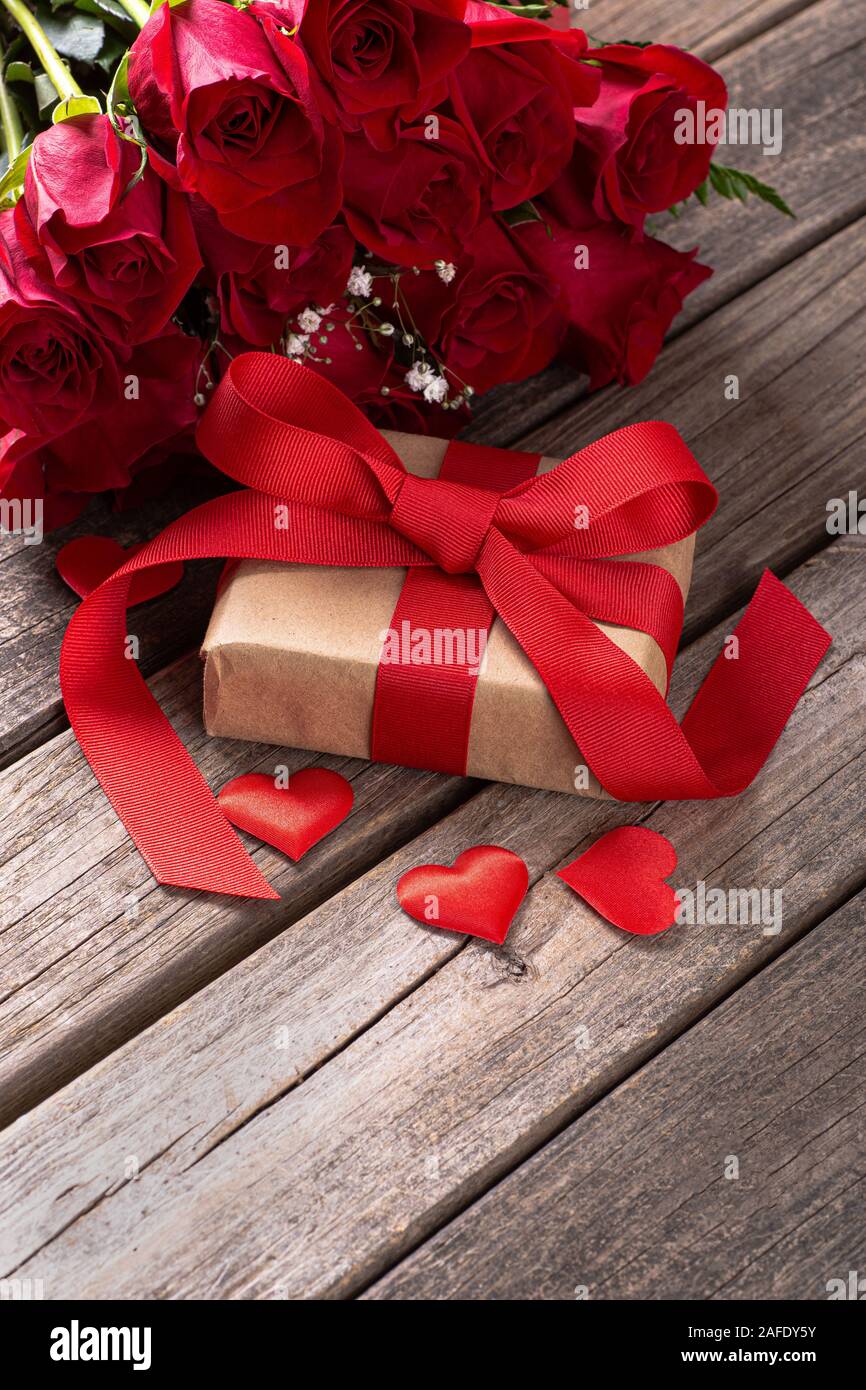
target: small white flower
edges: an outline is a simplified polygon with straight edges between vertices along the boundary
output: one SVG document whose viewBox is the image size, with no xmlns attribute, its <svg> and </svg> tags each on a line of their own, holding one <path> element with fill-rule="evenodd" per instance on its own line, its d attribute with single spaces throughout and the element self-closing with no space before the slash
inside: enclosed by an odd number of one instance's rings
<svg viewBox="0 0 866 1390">
<path fill-rule="evenodd" d="M 422 365 L 415 363 L 405 376 L 405 381 L 411 390 L 421 392 L 436 378 L 432 369 L 426 364 Z"/>
<path fill-rule="evenodd" d="M 304 333 L 313 333 L 318 329 L 321 323 L 321 316 L 313 308 L 305 308 L 298 316 L 297 322 L 299 326 Z"/>
<path fill-rule="evenodd" d="M 393 324 L 389 322 L 383 322 L 379 327 L 379 333 L 384 336 L 388 337 L 393 336 L 395 332 L 395 328 Z"/>
<path fill-rule="evenodd" d="M 438 259 L 435 263 L 435 267 L 438 277 L 446 284 L 451 283 L 455 277 L 457 272 L 456 267 L 453 263 L 448 263 Z"/>
<path fill-rule="evenodd" d="M 424 389 L 423 395 L 425 400 L 432 403 L 441 403 L 446 399 L 448 388 L 447 382 L 444 377 L 439 376 L 435 376 Z"/>
<path fill-rule="evenodd" d="M 347 284 L 347 293 L 368 299 L 372 292 L 372 275 L 362 266 L 353 266 Z"/>
<path fill-rule="evenodd" d="M 299 356 L 303 355 L 309 343 L 309 337 L 305 334 L 297 334 L 291 333 L 286 340 L 286 352 L 289 357 Z"/>
</svg>

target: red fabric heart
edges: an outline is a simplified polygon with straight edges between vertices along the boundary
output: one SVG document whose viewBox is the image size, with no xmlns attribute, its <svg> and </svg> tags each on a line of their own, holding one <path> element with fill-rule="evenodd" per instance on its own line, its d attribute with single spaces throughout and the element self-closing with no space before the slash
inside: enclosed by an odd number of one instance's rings
<svg viewBox="0 0 866 1390">
<path fill-rule="evenodd" d="M 644 935 L 656 934 L 674 925 L 677 906 L 676 893 L 663 880 L 676 869 L 677 857 L 673 845 L 662 835 L 646 827 L 631 826 L 615 829 L 603 835 L 583 854 L 558 872 L 558 876 L 610 923 L 633 934 Z"/>
<path fill-rule="evenodd" d="M 429 863 L 411 869 L 400 878 L 396 890 L 401 907 L 414 919 L 426 924 L 479 937 L 499 945 L 504 941 L 514 916 L 528 889 L 528 870 L 523 860 L 511 851 L 493 845 L 481 845 L 470 848 L 459 855 L 452 867 Z"/>
<path fill-rule="evenodd" d="M 115 540 L 107 536 L 88 535 L 69 542 L 58 552 L 54 563 L 63 581 L 83 599 L 127 560 L 144 547 L 137 544 L 125 549 Z M 183 562 L 166 563 L 150 571 L 144 570 L 134 575 L 131 582 L 129 606 L 141 603 L 164 594 L 177 585 L 184 574 Z"/>
<path fill-rule="evenodd" d="M 234 779 L 219 792 L 218 801 L 227 818 L 235 825 L 278 849 L 296 861 L 347 817 L 352 808 L 354 796 L 351 784 L 339 773 L 320 767 L 310 767 L 291 774 L 286 788 L 276 787 L 273 777 L 262 774 L 244 774 Z"/>
</svg>

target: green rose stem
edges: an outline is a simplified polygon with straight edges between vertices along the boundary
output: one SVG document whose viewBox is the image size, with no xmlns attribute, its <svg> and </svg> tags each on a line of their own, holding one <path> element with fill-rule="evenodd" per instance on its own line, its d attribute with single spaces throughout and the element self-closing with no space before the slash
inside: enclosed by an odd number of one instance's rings
<svg viewBox="0 0 866 1390">
<path fill-rule="evenodd" d="M 23 32 L 41 63 L 47 76 L 55 88 L 61 100 L 82 96 L 83 92 L 75 80 L 70 71 L 48 39 L 34 15 L 20 0 L 2 0 L 3 5 Z"/>
<path fill-rule="evenodd" d="M 2 126 L 9 165 L 11 166 L 20 151 L 23 137 L 22 127 L 18 110 L 10 94 L 2 75 L 2 64 L 5 58 L 5 54 L 0 54 L 0 122 Z"/>
<path fill-rule="evenodd" d="M 143 28 L 150 16 L 150 7 L 146 0 L 119 0 L 120 4 L 127 13 L 140 28 Z"/>
</svg>

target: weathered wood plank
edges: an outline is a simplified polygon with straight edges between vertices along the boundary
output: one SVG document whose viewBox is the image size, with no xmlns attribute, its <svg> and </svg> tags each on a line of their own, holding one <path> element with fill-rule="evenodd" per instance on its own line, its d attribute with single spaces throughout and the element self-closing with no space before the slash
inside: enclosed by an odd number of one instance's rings
<svg viewBox="0 0 866 1390">
<path fill-rule="evenodd" d="M 549 870 L 609 824 L 636 819 L 636 808 L 579 802 L 516 789 L 487 790 L 13 1126 L 0 1141 L 1 1269 L 45 1279 L 47 1295 L 196 1297 L 342 1295 L 363 1286 L 780 950 L 857 887 L 864 818 L 854 764 L 864 741 L 864 546 L 845 539 L 798 570 L 793 586 L 835 634 L 836 641 L 756 787 L 735 802 L 659 806 L 648 822 L 673 837 L 681 860 L 676 882 L 783 887 L 786 914 L 780 936 L 767 937 L 758 929 L 678 929 L 654 940 L 627 939 L 597 919 Z M 504 951 L 429 931 L 408 922 L 395 906 L 393 884 L 412 862 L 450 860 L 459 849 L 490 836 L 527 858 L 534 884 Z M 676 705 L 724 634 L 720 630 L 685 653 L 676 682 Z M 590 1026 L 595 1045 L 587 1053 L 574 1046 L 580 1024 Z M 129 1182 L 128 1158 L 141 1175 Z"/>
<path fill-rule="evenodd" d="M 742 602 L 768 564 L 783 573 L 827 541 L 827 501 L 866 484 L 862 445 L 866 427 L 866 402 L 859 385 L 866 348 L 866 268 L 862 255 L 866 223 L 860 220 L 711 316 L 703 325 L 669 344 L 655 374 L 629 393 L 608 392 L 592 397 L 527 437 L 522 443 L 561 455 L 611 430 L 638 420 L 663 418 L 676 425 L 721 493 L 719 509 L 700 535 L 684 630 L 687 639 L 719 619 L 719 596 Z M 739 379 L 739 399 L 726 400 L 726 381 L 732 373 Z"/>
<path fill-rule="evenodd" d="M 372 1299 L 569 1299 L 577 1296 L 598 1299 L 825 1299 L 829 1280 L 863 1266 L 864 1217 L 862 1157 L 866 1130 L 866 1039 L 861 1012 L 866 980 L 866 894 L 861 893 L 583 1116 L 368 1292 Z"/>
<path fill-rule="evenodd" d="M 637 7 L 632 0 L 589 0 L 583 5 L 578 1 L 572 5 L 573 24 L 592 34 L 595 41 L 611 42 L 625 39 L 676 44 L 699 54 L 710 61 L 775 27 L 817 0 L 736 0 L 722 7 L 707 3 L 688 6 L 671 5 L 668 0 L 643 0 Z"/>
<path fill-rule="evenodd" d="M 368 806 L 363 787 L 382 808 L 373 823 L 358 815 L 297 868 L 280 865 L 288 901 L 275 907 L 205 902 L 191 895 L 155 887 L 67 733 L 0 776 L 0 900 L 4 905 L 0 930 L 0 977 L 7 976 L 0 1001 L 0 1113 L 6 1120 L 111 1050 L 344 883 L 375 859 L 378 834 L 383 854 L 462 796 L 456 785 L 442 789 L 436 779 L 370 769 L 359 783 L 359 811 Z M 551 425 L 534 440 L 564 454 L 628 419 L 662 414 L 676 423 L 723 494 L 719 512 L 699 540 L 688 630 L 702 631 L 744 596 L 766 563 L 783 570 L 824 541 L 825 499 L 858 483 L 854 447 L 863 431 L 866 409 L 854 375 L 863 352 L 866 324 L 849 307 L 863 299 L 866 273 L 860 261 L 857 228 L 851 228 L 830 242 L 716 315 L 701 331 L 707 345 L 671 344 L 658 381 L 639 388 L 634 403 L 591 401 L 566 424 Z M 200 724 L 200 677 L 195 660 L 177 668 L 157 692 L 214 787 L 275 753 L 204 738 Z M 740 402 L 725 402 L 721 382 L 731 363 L 744 383 Z M 789 401 L 813 400 L 818 395 L 822 410 L 791 418 Z M 261 850 L 267 873 L 277 872 L 280 856 Z M 139 897 L 137 919 L 125 920 L 128 895 Z"/>
<path fill-rule="evenodd" d="M 686 333 L 690 343 L 697 341 L 687 329 L 866 212 L 866 134 L 861 115 L 866 94 L 865 36 L 859 11 L 846 0 L 821 0 L 731 53 L 717 65 L 728 83 L 731 106 L 782 109 L 783 148 L 780 157 L 767 157 L 755 146 L 731 146 L 719 151 L 720 162 L 750 171 L 778 187 L 798 215 L 791 221 L 753 199 L 743 208 L 713 196 L 706 210 L 693 199 L 677 222 L 663 214 L 653 219 L 655 234 L 683 249 L 700 246 L 700 258 L 715 269 L 712 278 L 691 295 L 671 331 L 674 339 Z M 585 397 L 585 379 L 559 363 L 534 380 L 499 390 L 477 404 L 469 437 L 496 444 L 508 444 Z M 730 8 L 692 4 L 686 12 L 670 13 L 687 46 L 708 25 L 727 24 Z M 668 6 L 661 0 L 655 5 L 638 7 L 633 19 L 645 34 L 659 28 Z M 663 355 L 648 380 L 657 381 L 666 361 Z M 615 388 L 628 410 L 629 392 Z M 757 320 L 748 326 L 750 336 L 761 331 Z M 596 9 L 593 5 L 590 31 L 596 32 Z M 622 20 L 631 7 L 623 0 Z"/>
<path fill-rule="evenodd" d="M 200 478 L 145 504 L 133 512 L 113 513 L 102 503 L 93 503 L 76 523 L 46 535 L 40 544 L 27 546 L 19 536 L 0 535 L 0 768 L 67 725 L 60 697 L 57 669 L 61 639 L 78 600 L 56 573 L 55 560 L 58 550 L 71 539 L 98 531 L 127 546 L 144 541 L 185 510 L 217 492 L 216 481 Z M 132 610 L 131 629 L 139 637 L 142 669 L 149 675 L 189 649 L 193 633 L 204 631 L 220 562 L 190 567 L 181 584 L 170 594 Z"/>
<path fill-rule="evenodd" d="M 206 737 L 201 726 L 201 668 L 192 657 L 160 676 L 153 690 L 215 791 L 238 772 L 320 764 L 339 770 L 353 782 L 356 803 L 348 821 L 295 865 L 275 850 L 248 839 L 254 858 L 282 896 L 279 902 L 257 904 L 163 888 L 155 883 L 99 788 L 70 733 L 63 734 L 0 774 L 5 799 L 0 807 L 0 903 L 0 1124 L 13 1118 L 279 932 L 388 852 L 471 794 L 475 784 L 469 780 Z"/>
</svg>

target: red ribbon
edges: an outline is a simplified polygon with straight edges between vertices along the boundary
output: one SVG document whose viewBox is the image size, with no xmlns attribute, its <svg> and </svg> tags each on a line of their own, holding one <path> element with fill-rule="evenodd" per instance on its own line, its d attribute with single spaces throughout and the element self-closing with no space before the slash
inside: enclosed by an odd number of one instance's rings
<svg viewBox="0 0 866 1390">
<path fill-rule="evenodd" d="M 709 798 L 739 793 L 758 773 L 831 639 L 793 595 L 767 571 L 737 628 L 738 660 L 717 659 L 680 727 L 647 675 L 598 629 L 593 619 L 636 626 L 657 636 L 670 661 L 679 590 L 661 567 L 607 558 L 640 553 L 683 539 L 706 521 L 715 506 L 715 492 L 674 428 L 658 422 L 627 427 L 587 447 L 548 473 L 499 494 L 483 486 L 410 476 L 387 441 L 335 386 L 307 369 L 269 354 L 254 353 L 235 359 L 198 428 L 201 451 L 245 489 L 202 505 L 173 523 L 90 594 L 69 623 L 61 654 L 61 684 L 71 724 L 91 766 L 156 878 L 164 883 L 254 897 L 277 897 L 255 866 L 125 651 L 126 611 L 131 577 L 143 569 L 179 560 L 222 556 L 344 566 L 436 566 L 449 575 L 477 575 L 489 603 L 533 662 L 586 761 L 607 790 L 621 800 Z M 587 507 L 591 525 L 575 528 L 575 507 Z"/>
</svg>

